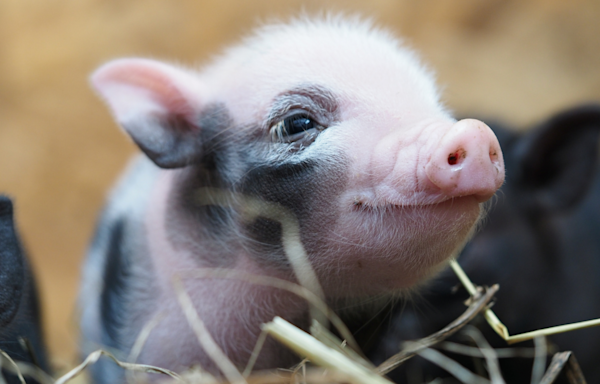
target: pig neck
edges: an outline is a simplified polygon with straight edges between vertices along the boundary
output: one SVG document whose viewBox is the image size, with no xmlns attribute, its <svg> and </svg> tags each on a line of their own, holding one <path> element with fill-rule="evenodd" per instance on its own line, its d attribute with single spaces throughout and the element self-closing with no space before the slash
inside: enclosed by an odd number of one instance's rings
<svg viewBox="0 0 600 384">
<path fill-rule="evenodd" d="M 188 278 L 184 283 L 185 290 L 190 297 L 198 314 L 217 343 L 237 365 L 244 365 L 249 357 L 259 335 L 261 324 L 272 320 L 274 316 L 280 316 L 304 328 L 307 323 L 307 307 L 304 301 L 296 296 L 280 289 L 252 284 L 237 280 L 210 278 Z M 178 365 L 198 363 L 210 367 L 212 362 L 203 358 L 186 361 L 183 351 L 187 351 L 187 356 L 204 356 L 179 306 L 177 294 L 173 286 L 173 277 L 201 268 L 213 267 L 205 260 L 213 260 L 219 255 L 197 254 L 199 247 L 192 247 L 188 250 L 173 246 L 164 228 L 167 219 L 168 201 L 175 180 L 179 171 L 160 171 L 156 181 L 146 219 L 146 225 L 151 261 L 156 272 L 157 286 L 161 304 L 156 307 L 168 313 L 166 318 L 161 322 L 163 331 L 170 329 L 178 329 L 177 340 L 171 340 L 173 350 L 181 351 L 179 358 L 167 363 L 167 368 L 176 369 Z M 289 273 L 267 268 L 255 262 L 249 254 L 240 247 L 235 247 L 236 251 L 229 269 L 253 275 L 266 275 L 291 280 Z M 257 368 L 275 368 L 261 365 L 261 361 L 276 362 L 277 365 L 289 363 L 290 358 L 276 343 L 270 342 L 261 353 Z M 148 341 L 149 346 L 161 340 L 160 331 L 152 331 L 156 340 L 151 337 Z M 149 355 L 146 363 L 151 363 L 154 359 Z M 163 357 L 156 359 L 164 365 Z"/>
</svg>

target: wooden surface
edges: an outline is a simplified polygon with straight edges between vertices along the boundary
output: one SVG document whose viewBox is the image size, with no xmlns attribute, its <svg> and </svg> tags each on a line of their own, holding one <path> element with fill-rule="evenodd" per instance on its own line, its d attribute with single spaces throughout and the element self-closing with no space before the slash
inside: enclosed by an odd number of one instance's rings
<svg viewBox="0 0 600 384">
<path fill-rule="evenodd" d="M 299 14 L 302 9 L 312 12 L 321 9 L 356 12 L 372 17 L 380 24 L 402 35 L 436 71 L 448 106 L 462 115 L 499 117 L 509 122 L 520 124 L 532 122 L 556 110 L 579 102 L 600 100 L 600 2 L 573 0 L 511 0 L 376 0 L 342 1 L 226 0 L 213 1 L 105 0 L 1 0 L 0 5 L 0 191 L 10 194 L 16 201 L 18 223 L 39 279 L 44 307 L 46 336 L 55 363 L 73 365 L 77 334 L 74 308 L 80 264 L 105 194 L 126 161 L 137 150 L 116 127 L 104 106 L 95 98 L 87 84 L 87 75 L 101 63 L 114 57 L 139 55 L 172 60 L 191 65 L 202 63 L 225 44 L 232 43 L 260 20 Z"/>
</svg>

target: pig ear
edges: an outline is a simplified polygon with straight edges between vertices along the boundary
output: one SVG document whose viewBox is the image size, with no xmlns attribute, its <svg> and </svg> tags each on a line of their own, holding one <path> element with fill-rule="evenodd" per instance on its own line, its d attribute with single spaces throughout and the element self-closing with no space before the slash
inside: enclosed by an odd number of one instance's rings
<svg viewBox="0 0 600 384">
<path fill-rule="evenodd" d="M 91 82 L 93 86 L 109 106 L 118 122 L 145 154 L 159 166 L 165 168 L 182 167 L 197 161 L 201 154 L 200 128 L 196 124 L 202 107 L 201 84 L 194 75 L 178 68 L 152 60 L 140 59 L 120 59 L 105 64 L 92 75 Z"/>
<path fill-rule="evenodd" d="M 598 140 L 600 136 L 600 106 L 594 105 L 589 105 L 572 109 L 555 116 L 537 128 L 528 133 L 519 143 L 515 149 L 515 153 L 518 159 L 515 176 L 524 187 L 534 192 L 534 199 L 531 203 L 546 210 L 558 210 L 570 208 L 584 198 L 594 178 L 598 156 Z"/>
</svg>

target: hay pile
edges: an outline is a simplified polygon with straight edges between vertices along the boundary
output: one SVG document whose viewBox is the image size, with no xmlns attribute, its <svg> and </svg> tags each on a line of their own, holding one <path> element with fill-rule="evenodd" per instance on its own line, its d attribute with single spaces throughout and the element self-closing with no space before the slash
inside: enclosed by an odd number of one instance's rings
<svg viewBox="0 0 600 384">
<path fill-rule="evenodd" d="M 59 378 L 54 379 L 34 366 L 14 361 L 5 353 L 1 352 L 0 367 L 18 376 L 23 384 L 25 377 L 30 377 L 42 384 L 61 384 L 82 382 L 80 374 L 103 355 L 113 360 L 128 372 L 128 381 L 134 383 L 148 382 L 148 374 L 166 376 L 162 381 L 172 383 L 180 382 L 198 384 L 227 383 L 267 384 L 290 383 L 336 383 L 381 384 L 392 383 L 384 375 L 417 355 L 443 368 L 462 383 L 505 383 L 497 360 L 501 358 L 529 358 L 534 359 L 530 382 L 548 384 L 562 380 L 571 384 L 587 383 L 574 356 L 570 351 L 554 353 L 550 364 L 546 370 L 547 358 L 550 352 L 545 341 L 545 335 L 596 325 L 598 320 L 575 325 L 557 327 L 509 337 L 508 331 L 489 309 L 489 304 L 500 287 L 496 285 L 489 288 L 475 287 L 468 279 L 457 263 L 453 262 L 453 268 L 471 295 L 467 310 L 453 322 L 434 334 L 422 339 L 405 343 L 399 347 L 399 352 L 377 367 L 364 358 L 346 327 L 320 298 L 304 287 L 276 279 L 242 274 L 224 270 L 200 270 L 191 272 L 174 282 L 179 294 L 180 303 L 201 345 L 216 362 L 223 374 L 223 378 L 216 378 L 197 366 L 182 374 L 152 366 L 122 362 L 107 351 L 99 350 L 89 355 L 84 362 Z M 253 356 L 257 356 L 266 337 L 271 336 L 305 359 L 294 368 L 252 373 L 254 358 L 250 360 L 245 370 L 241 372 L 230 362 L 210 337 L 181 284 L 183 278 L 202 278 L 208 275 L 249 281 L 258 284 L 275 286 L 296 293 L 310 302 L 314 309 L 324 315 L 325 323 L 330 322 L 346 340 L 341 340 L 314 318 L 309 334 L 278 317 L 263 326 L 263 332 L 257 343 Z M 510 343 L 535 338 L 535 348 L 514 348 L 492 349 L 477 329 L 469 324 L 477 315 L 483 315 L 494 329 Z M 456 353 L 483 359 L 489 377 L 483 377 L 468 370 L 445 355 L 441 351 Z M 475 342 L 476 347 L 444 341 L 450 336 L 459 331 Z M 141 333 L 129 359 L 134 360 L 154 324 L 148 324 Z M 5 382 L 0 375 L 0 383 Z"/>
</svg>

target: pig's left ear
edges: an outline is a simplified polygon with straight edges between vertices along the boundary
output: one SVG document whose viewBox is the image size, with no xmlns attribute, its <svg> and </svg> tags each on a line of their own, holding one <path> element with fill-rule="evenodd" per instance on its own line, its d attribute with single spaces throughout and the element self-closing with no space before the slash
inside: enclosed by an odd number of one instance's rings
<svg viewBox="0 0 600 384">
<path fill-rule="evenodd" d="M 195 162 L 201 155 L 200 127 L 196 125 L 203 104 L 201 94 L 203 87 L 196 77 L 182 69 L 155 61 L 143 59 L 120 59 L 108 63 L 98 69 L 90 78 L 93 86 L 110 107 L 116 119 L 142 151 L 159 166 L 165 168 L 173 168 L 182 167 Z"/>
<path fill-rule="evenodd" d="M 517 160 L 514 177 L 518 180 L 519 184 L 532 192 L 533 201 L 528 202 L 533 206 L 537 206 L 544 210 L 551 210 L 555 211 L 572 207 L 585 197 L 594 178 L 598 159 L 598 149 L 600 133 L 600 105 L 587 105 L 568 110 L 555 116 L 540 126 L 527 133 L 517 145 L 514 153 Z"/>
</svg>

